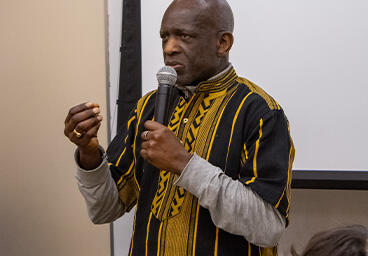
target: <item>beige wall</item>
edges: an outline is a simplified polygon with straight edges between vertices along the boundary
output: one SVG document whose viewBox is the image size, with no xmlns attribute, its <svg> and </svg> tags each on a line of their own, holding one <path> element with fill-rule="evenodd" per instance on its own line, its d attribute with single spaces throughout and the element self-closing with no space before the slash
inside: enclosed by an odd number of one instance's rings
<svg viewBox="0 0 368 256">
<path fill-rule="evenodd" d="M 298 252 L 300 253 L 314 233 L 336 227 L 355 224 L 361 224 L 368 227 L 368 191 L 328 190 L 309 190 L 293 189 L 292 196 L 290 218 L 290 224 L 286 233 L 281 240 L 280 245 L 280 256 L 290 255 L 290 246 L 294 245 Z"/>
<path fill-rule="evenodd" d="M 19 255 L 63 255 L 94 256 L 109 255 L 109 226 L 95 226 L 89 221 L 83 200 L 78 191 L 74 177 L 73 154 L 74 147 L 63 135 L 63 124 L 68 108 L 78 103 L 88 101 L 96 101 L 102 105 L 102 111 L 106 113 L 105 28 L 105 2 L 100 0 L 33 0 L 0 0 L 0 75 L 1 91 L 0 98 L 2 114 L 1 129 L 0 208 L 0 255 L 12 256 Z M 106 146 L 106 121 L 100 133 L 102 144 Z"/>
</svg>

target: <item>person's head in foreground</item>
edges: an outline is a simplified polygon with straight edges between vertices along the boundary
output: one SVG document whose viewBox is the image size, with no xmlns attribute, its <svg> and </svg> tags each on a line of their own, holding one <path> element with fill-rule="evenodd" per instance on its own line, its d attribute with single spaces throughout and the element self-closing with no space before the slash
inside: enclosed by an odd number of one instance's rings
<svg viewBox="0 0 368 256">
<path fill-rule="evenodd" d="M 368 229 L 361 225 L 353 225 L 351 226 L 341 227 L 317 233 L 311 238 L 303 252 L 300 256 L 368 256 Z M 292 247 L 292 256 L 298 256 L 294 249 Z"/>
</svg>

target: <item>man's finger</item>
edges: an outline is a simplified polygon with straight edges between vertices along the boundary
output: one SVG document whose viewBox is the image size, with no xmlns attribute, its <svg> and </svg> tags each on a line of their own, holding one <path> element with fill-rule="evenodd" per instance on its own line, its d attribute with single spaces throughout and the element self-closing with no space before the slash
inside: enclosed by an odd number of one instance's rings
<svg viewBox="0 0 368 256">
<path fill-rule="evenodd" d="M 140 151 L 140 155 L 150 164 L 152 164 L 151 160 L 149 158 L 148 151 L 145 149 L 141 149 Z"/>
<path fill-rule="evenodd" d="M 78 123 L 75 127 L 75 130 L 79 132 L 80 133 L 88 131 L 93 127 L 97 125 L 98 123 L 102 121 L 102 119 L 103 119 L 101 115 L 97 115 Z"/>
<path fill-rule="evenodd" d="M 97 134 L 99 129 L 101 125 L 101 123 L 99 123 L 93 127 L 88 131 L 86 132 L 82 138 L 82 141 L 87 145 L 91 139 L 91 138 L 96 137 L 97 137 Z"/>
<path fill-rule="evenodd" d="M 66 125 L 66 128 L 67 132 L 74 130 L 78 124 L 90 118 L 94 117 L 98 114 L 100 113 L 100 109 L 97 107 L 89 109 L 88 109 L 81 112 L 78 112 L 72 116 L 69 120 Z M 78 132 L 81 132 L 79 129 Z"/>
<path fill-rule="evenodd" d="M 147 150 L 149 146 L 149 143 L 145 141 L 145 143 L 144 141 L 141 145 L 141 149 L 143 149 Z"/>
<path fill-rule="evenodd" d="M 150 131 L 146 130 L 148 131 L 143 131 L 141 134 L 141 139 L 144 141 L 146 141 L 150 139 L 151 138 L 150 135 L 152 132 L 153 131 Z"/>
<path fill-rule="evenodd" d="M 83 134 L 82 136 L 78 138 L 74 132 L 71 132 L 70 136 L 70 140 L 75 143 L 75 144 L 80 146 L 84 146 L 88 145 L 90 141 L 93 137 L 97 137 L 97 134 L 99 129 L 101 125 L 101 122 L 99 122 L 99 123 L 92 127 L 91 129 L 84 133 Z"/>
<path fill-rule="evenodd" d="M 83 103 L 73 107 L 69 110 L 68 114 L 65 120 L 65 125 L 71 118 L 71 117 L 77 113 L 81 112 L 90 108 L 100 107 L 99 106 L 99 104 L 90 102 L 86 102 L 88 103 Z"/>
<path fill-rule="evenodd" d="M 159 123 L 154 121 L 149 120 L 144 123 L 144 127 L 147 129 L 145 130 L 152 131 L 165 127 L 167 127 Z"/>
</svg>

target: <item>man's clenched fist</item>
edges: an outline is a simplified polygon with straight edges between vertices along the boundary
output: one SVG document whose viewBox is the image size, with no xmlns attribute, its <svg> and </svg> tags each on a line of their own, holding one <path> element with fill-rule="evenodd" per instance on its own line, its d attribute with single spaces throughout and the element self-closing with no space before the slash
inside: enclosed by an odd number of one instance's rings
<svg viewBox="0 0 368 256">
<path fill-rule="evenodd" d="M 101 125 L 102 117 L 100 114 L 100 109 L 98 104 L 90 102 L 75 106 L 70 109 L 68 114 L 65 120 L 65 125 L 64 132 L 65 136 L 69 138 L 70 141 L 77 145 L 79 150 L 80 156 L 80 165 L 84 168 L 88 169 L 92 169 L 97 167 L 101 161 L 100 153 L 98 148 L 99 144 L 97 136 L 98 130 Z"/>
</svg>

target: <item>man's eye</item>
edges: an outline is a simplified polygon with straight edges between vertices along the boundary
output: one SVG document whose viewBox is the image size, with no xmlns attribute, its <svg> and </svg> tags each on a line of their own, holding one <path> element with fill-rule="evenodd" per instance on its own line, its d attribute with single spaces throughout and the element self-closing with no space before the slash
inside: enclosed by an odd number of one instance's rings
<svg viewBox="0 0 368 256">
<path fill-rule="evenodd" d="M 189 39 L 191 36 L 187 34 L 182 34 L 181 37 L 183 39 Z"/>
</svg>

